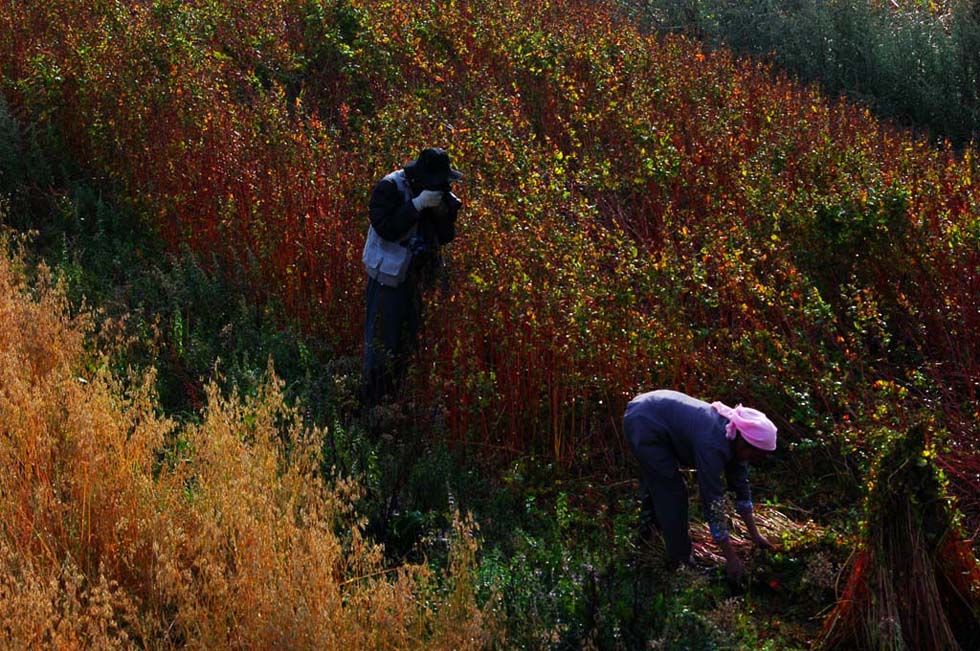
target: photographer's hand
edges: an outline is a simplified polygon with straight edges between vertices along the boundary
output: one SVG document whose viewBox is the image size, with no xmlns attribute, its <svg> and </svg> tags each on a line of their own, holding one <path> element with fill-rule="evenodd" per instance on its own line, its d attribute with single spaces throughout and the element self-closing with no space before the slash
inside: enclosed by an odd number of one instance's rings
<svg viewBox="0 0 980 651">
<path fill-rule="evenodd" d="M 431 190 L 424 190 L 412 200 L 412 202 L 418 212 L 426 208 L 433 208 L 441 203 L 443 196 L 443 192 Z"/>
</svg>

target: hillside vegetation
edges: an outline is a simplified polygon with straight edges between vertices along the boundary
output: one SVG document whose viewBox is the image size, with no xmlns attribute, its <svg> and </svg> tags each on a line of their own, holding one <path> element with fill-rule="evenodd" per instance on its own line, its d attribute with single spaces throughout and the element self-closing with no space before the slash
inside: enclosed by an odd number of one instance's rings
<svg viewBox="0 0 980 651">
<path fill-rule="evenodd" d="M 740 53 L 766 57 L 804 80 L 819 82 L 828 94 L 844 93 L 852 100 L 866 103 L 876 111 L 938 138 L 946 138 L 962 146 L 980 135 L 980 4 L 975 0 L 768 0 L 732 2 L 725 0 L 623 0 L 643 23 L 657 29 L 693 33 L 712 45 L 728 47 Z"/>
<path fill-rule="evenodd" d="M 229 638 L 229 622 L 263 616 L 252 599 L 298 605 L 310 591 L 327 598 L 354 577 L 391 570 L 349 522 L 336 533 L 334 483 L 321 471 L 344 460 L 335 438 L 307 428 L 282 393 L 307 381 L 309 423 L 348 433 L 340 370 L 360 353 L 364 278 L 360 261 L 372 183 L 432 143 L 446 148 L 465 175 L 458 192 L 464 204 L 445 282 L 429 298 L 422 347 L 404 403 L 415 415 L 409 437 L 440 437 L 474 469 L 494 468 L 515 492 L 533 475 L 589 482 L 574 513 L 564 490 L 545 494 L 556 524 L 535 535 L 500 522 L 485 535 L 527 535 L 525 548 L 509 542 L 485 555 L 479 598 L 460 583 L 432 601 L 413 601 L 428 585 L 409 562 L 395 580 L 369 583 L 394 622 L 392 647 L 433 644 L 466 631 L 474 647 L 496 579 L 512 587 L 505 613 L 512 638 L 558 649 L 599 630 L 681 640 L 692 630 L 755 646 L 769 634 L 691 590 L 653 595 L 632 576 L 622 527 L 636 515 L 619 487 L 633 476 L 620 429 L 624 403 L 640 390 L 663 386 L 767 411 L 781 430 L 766 497 L 774 509 L 787 503 L 830 527 L 774 524 L 788 549 L 841 568 L 842 539 L 854 545 L 882 503 L 867 480 L 881 455 L 911 428 L 928 424 L 928 465 L 954 495 L 965 520 L 942 512 L 957 535 L 980 530 L 978 419 L 980 415 L 980 162 L 974 149 L 934 145 L 766 65 L 680 35 L 646 34 L 621 13 L 621 3 L 578 0 L 476 2 L 377 0 L 68 0 L 0 5 L 0 189 L 10 197 L 8 224 L 37 231 L 42 244 L 70 262 L 75 240 L 61 232 L 67 223 L 110 255 L 79 257 L 112 275 L 117 286 L 94 297 L 113 305 L 139 291 L 164 294 L 160 327 L 170 352 L 144 366 L 179 371 L 179 379 L 148 377 L 123 390 L 126 350 L 107 353 L 112 374 L 85 373 L 79 333 L 66 320 L 65 294 L 46 291 L 42 311 L 69 338 L 50 392 L 80 392 L 57 418 L 100 423 L 68 437 L 94 449 L 120 450 L 132 462 L 62 460 L 64 428 L 56 425 L 42 480 L 67 488 L 75 519 L 38 528 L 20 505 L 37 502 L 17 480 L 2 494 L 13 523 L 0 542 L 24 578 L 13 583 L 65 609 L 95 596 L 59 602 L 45 588 L 75 573 L 146 589 L 125 632 L 172 642 Z M 230 397 L 194 375 L 211 371 L 218 345 L 191 346 L 188 331 L 213 322 L 211 338 L 244 349 L 274 326 L 316 346 L 275 343 L 303 374 L 282 391 L 235 359 L 236 378 L 253 378 L 247 398 Z M 164 253 L 136 237 L 114 251 L 109 205 L 128 216 L 175 260 L 175 270 L 127 282 L 127 272 Z M 776 562 L 774 573 L 789 566 L 809 623 L 828 607 L 833 581 L 809 596 L 795 556 Z M 180 580 L 162 602 L 147 543 L 166 551 Z M 172 288 L 198 272 L 235 288 L 232 293 L 197 294 Z M 150 388 L 184 394 L 180 426 L 167 422 Z M 10 424 L 10 449 L 35 454 L 29 427 Z M 258 579 L 230 569 L 250 566 L 250 544 L 268 545 Z M 29 392 L 44 384 L 14 360 L 4 370 Z M 247 532 L 221 528 L 227 508 L 257 520 Z M 240 646 L 263 645 L 273 634 L 251 619 Z M 322 605 L 341 627 L 353 597 Z M 507 495 L 528 518 L 537 512 L 533 495 Z M 285 576 L 308 563 L 318 571 L 294 585 Z M 374 457 L 341 469 L 380 474 Z M 362 642 L 371 630 L 368 616 L 347 632 Z M 5 301 L 35 310 L 20 287 Z M 30 349 L 34 338 L 13 328 L 7 337 Z M 636 605 L 646 597 L 665 607 L 653 615 Z M 210 493 L 195 482 L 213 470 L 217 482 Z M 297 614 L 296 639 L 314 640 Z M 190 612 L 213 612 L 194 630 Z M 447 560 L 438 586 L 456 579 Z M 112 572 L 99 569 L 108 556 L 121 558 Z M 23 284 L 8 264 L 6 286 Z M 569 600 L 547 609 L 536 599 Z M 389 507 L 376 519 L 390 529 Z M 188 448 L 190 461 L 167 458 Z M 229 571 L 244 587 L 225 586 Z"/>
<path fill-rule="evenodd" d="M 461 191 L 467 206 L 465 233 L 454 246 L 451 282 L 430 310 L 425 367 L 429 396 L 449 409 L 454 435 L 524 449 L 541 446 L 566 461 L 590 441 L 619 445 L 614 422 L 626 397 L 640 387 L 661 384 L 724 397 L 752 397 L 800 434 L 864 418 L 881 382 L 899 382 L 949 413 L 949 427 L 966 442 L 976 408 L 977 267 L 976 156 L 938 150 L 755 65 L 686 41 L 643 36 L 601 4 L 584 2 L 521 4 L 309 2 L 60 3 L 56 6 L 10 5 L 3 12 L 4 91 L 15 116 L 62 143 L 129 201 L 176 247 L 184 245 L 228 269 L 240 269 L 257 299 L 278 299 L 293 318 L 342 349 L 358 345 L 362 275 L 359 265 L 366 195 L 375 178 L 408 159 L 425 143 L 444 143 L 468 174 Z"/>
</svg>

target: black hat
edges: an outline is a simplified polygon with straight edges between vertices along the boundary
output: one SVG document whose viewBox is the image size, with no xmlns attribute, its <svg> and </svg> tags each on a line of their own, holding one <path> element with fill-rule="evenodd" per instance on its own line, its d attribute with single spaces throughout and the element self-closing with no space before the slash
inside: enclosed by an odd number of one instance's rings
<svg viewBox="0 0 980 651">
<path fill-rule="evenodd" d="M 435 186 L 459 180 L 464 176 L 457 170 L 451 168 L 449 156 L 444 149 L 433 147 L 421 151 L 416 161 L 408 163 L 403 166 L 408 175 L 423 186 Z"/>
</svg>

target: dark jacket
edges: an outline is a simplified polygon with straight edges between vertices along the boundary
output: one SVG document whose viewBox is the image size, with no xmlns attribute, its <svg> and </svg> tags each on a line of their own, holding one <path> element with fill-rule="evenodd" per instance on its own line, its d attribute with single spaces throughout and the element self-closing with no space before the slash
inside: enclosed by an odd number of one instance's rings
<svg viewBox="0 0 980 651">
<path fill-rule="evenodd" d="M 406 175 L 405 170 L 399 170 L 387 176 L 376 184 L 372 192 L 369 203 L 369 213 L 371 224 L 378 235 L 387 240 L 401 242 L 412 249 L 412 259 L 408 274 L 424 286 L 432 286 L 443 263 L 439 248 L 455 238 L 455 224 L 460 204 L 459 200 L 450 193 L 448 183 L 444 189 L 446 197 L 439 206 L 418 211 L 411 200 L 402 191 L 394 179 L 397 174 Z M 416 237 L 412 237 L 412 227 L 417 225 Z M 412 192 L 413 199 L 421 190 Z"/>
<path fill-rule="evenodd" d="M 740 511 L 752 508 L 747 464 L 735 458 L 732 443 L 725 436 L 726 419 L 719 414 L 708 403 L 679 392 L 667 390 L 658 390 L 638 395 L 628 405 L 624 418 L 632 421 L 628 430 L 635 436 L 644 438 L 645 442 L 669 447 L 679 466 L 695 469 L 706 517 L 716 539 L 727 538 L 727 525 L 724 513 L 725 484 L 721 481 L 723 475 L 726 480 L 728 489 L 734 491 L 737 507 Z"/>
<path fill-rule="evenodd" d="M 404 196 L 392 179 L 386 177 L 377 183 L 372 192 L 369 203 L 369 213 L 371 224 L 380 236 L 391 241 L 400 241 L 407 237 L 409 230 L 415 225 L 419 225 L 419 232 L 431 245 L 442 245 L 448 243 L 455 237 L 455 224 L 459 207 L 458 201 L 444 202 L 443 206 L 417 211 L 413 203 Z M 413 197 L 419 193 L 413 192 Z"/>
</svg>

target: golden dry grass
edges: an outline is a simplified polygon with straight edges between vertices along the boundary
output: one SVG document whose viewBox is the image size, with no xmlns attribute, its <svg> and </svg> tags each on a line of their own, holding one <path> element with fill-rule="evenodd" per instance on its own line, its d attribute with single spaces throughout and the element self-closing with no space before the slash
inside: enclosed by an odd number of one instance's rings
<svg viewBox="0 0 980 651">
<path fill-rule="evenodd" d="M 361 535 L 363 524 L 351 505 L 359 490 L 353 482 L 325 483 L 317 469 L 317 449 L 322 433 L 305 427 L 296 411 L 285 404 L 274 374 L 256 398 L 224 397 L 212 387 L 198 425 L 181 427 L 159 414 L 151 375 L 120 379 L 107 371 L 103 357 L 86 350 L 92 319 L 71 315 L 64 292 L 42 271 L 30 287 L 6 241 L 0 245 L 0 603 L 0 647 L 7 649 L 473 649 L 488 646 L 496 630 L 485 609 L 478 607 L 472 585 L 475 551 L 472 523 L 458 518 L 448 574 L 440 577 L 424 566 L 385 567 L 381 550 Z"/>
</svg>

